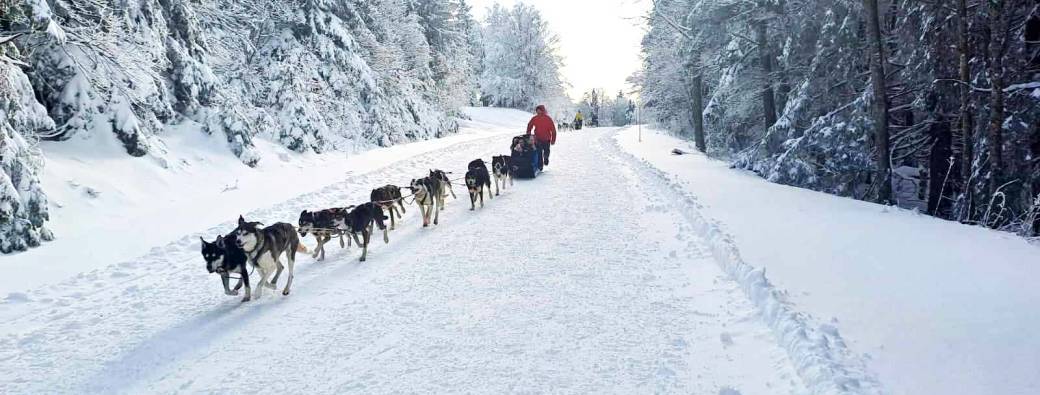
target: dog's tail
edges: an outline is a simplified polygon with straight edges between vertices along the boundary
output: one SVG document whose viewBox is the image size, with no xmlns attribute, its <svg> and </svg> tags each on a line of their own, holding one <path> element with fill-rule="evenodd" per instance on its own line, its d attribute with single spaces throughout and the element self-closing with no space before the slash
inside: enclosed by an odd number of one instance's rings
<svg viewBox="0 0 1040 395">
<path fill-rule="evenodd" d="M 303 244 L 302 243 L 298 243 L 296 248 L 297 252 L 304 253 L 309 253 L 309 251 L 307 247 Z"/>
</svg>

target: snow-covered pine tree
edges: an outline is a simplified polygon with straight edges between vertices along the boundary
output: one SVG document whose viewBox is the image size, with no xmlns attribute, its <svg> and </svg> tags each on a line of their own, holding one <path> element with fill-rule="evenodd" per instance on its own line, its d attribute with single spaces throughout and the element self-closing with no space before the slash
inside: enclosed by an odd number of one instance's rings
<svg viewBox="0 0 1040 395">
<path fill-rule="evenodd" d="M 876 165 L 880 160 L 901 169 L 896 178 L 924 174 L 924 179 L 896 179 L 892 185 L 908 181 L 920 185 L 916 193 L 895 196 L 902 207 L 919 207 L 937 216 L 1030 234 L 1039 226 L 1030 214 L 1040 191 L 1037 166 L 1039 103 L 1037 64 L 1040 60 L 1040 9 L 1023 1 L 955 2 L 924 2 L 908 0 L 881 0 L 877 5 L 880 38 L 870 39 L 864 3 L 856 0 L 762 1 L 726 0 L 658 0 L 648 16 L 649 30 L 643 41 L 644 68 L 631 79 L 639 83 L 647 115 L 662 126 L 683 134 L 702 119 L 708 153 L 733 159 L 736 165 L 753 170 L 770 180 L 863 199 L 870 198 L 889 185 Z M 872 141 L 871 125 L 878 126 L 870 101 L 876 88 L 870 86 L 870 42 L 882 41 L 881 55 L 886 57 L 886 92 L 890 155 L 878 154 L 882 141 Z M 768 107 L 772 100 L 777 115 L 772 125 Z"/>
<path fill-rule="evenodd" d="M 8 114 L 29 114 L 23 96 L 26 92 L 40 101 L 31 114 L 42 115 L 51 123 L 6 121 L 4 164 L 16 188 L 40 190 L 34 174 L 42 163 L 33 148 L 38 125 L 53 125 L 38 137 L 58 141 L 72 139 L 116 138 L 131 156 L 149 156 L 164 165 L 166 126 L 184 122 L 196 122 L 202 131 L 225 136 L 230 150 L 250 167 L 262 160 L 252 145 L 257 138 L 268 138 L 298 152 L 348 151 L 446 135 L 458 130 L 453 116 L 474 98 L 482 53 L 479 29 L 463 0 L 286 0 L 5 0 L 0 32 L 32 32 L 4 45 L 6 54 L 24 54 L 25 73 L 7 63 L 4 72 L 10 82 L 27 76 L 29 85 L 17 85 L 21 92 L 4 92 Z M 11 203 L 9 212 L 29 220 L 39 233 L 46 214 L 46 203 L 33 215 L 24 214 L 35 202 L 46 202 L 41 192 L 38 198 L 21 197 L 19 210 Z"/>
<path fill-rule="evenodd" d="M 490 8 L 484 24 L 483 36 L 484 42 L 484 63 L 480 81 L 481 101 L 486 105 L 524 109 L 530 109 L 538 103 L 547 104 L 552 108 L 567 108 L 565 85 L 560 74 L 562 59 L 558 51 L 558 37 L 550 31 L 547 23 L 537 9 L 519 2 L 510 10 L 496 4 Z"/>
<path fill-rule="evenodd" d="M 39 24 L 33 23 L 31 14 L 6 2 L 0 2 L 0 14 L 6 15 L 0 22 L 0 253 L 8 253 L 38 246 L 43 242 L 53 239 L 53 235 L 46 225 L 49 218 L 47 197 L 40 185 L 39 174 L 43 165 L 43 157 L 36 145 L 39 133 L 46 133 L 54 130 L 54 122 L 47 114 L 46 109 L 37 101 L 29 78 L 21 69 L 28 66 L 13 41 L 38 34 L 51 35 L 58 39 L 62 37 L 62 31 L 45 19 L 38 20 Z"/>
<path fill-rule="evenodd" d="M 611 122 L 613 126 L 626 126 L 634 122 L 634 102 L 630 99 L 626 97 L 622 91 L 619 91 L 617 95 L 613 100 L 611 107 Z"/>
</svg>

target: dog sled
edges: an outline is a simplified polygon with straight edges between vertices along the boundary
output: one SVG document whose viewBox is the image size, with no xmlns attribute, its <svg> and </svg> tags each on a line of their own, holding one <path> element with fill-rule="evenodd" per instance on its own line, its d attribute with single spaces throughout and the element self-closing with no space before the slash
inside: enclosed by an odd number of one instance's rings
<svg viewBox="0 0 1040 395">
<path fill-rule="evenodd" d="M 532 140 L 532 136 L 524 135 L 513 137 L 511 148 L 511 173 L 513 177 L 523 179 L 532 179 L 537 177 L 539 170 L 541 160 L 540 151 L 535 148 Z"/>
</svg>

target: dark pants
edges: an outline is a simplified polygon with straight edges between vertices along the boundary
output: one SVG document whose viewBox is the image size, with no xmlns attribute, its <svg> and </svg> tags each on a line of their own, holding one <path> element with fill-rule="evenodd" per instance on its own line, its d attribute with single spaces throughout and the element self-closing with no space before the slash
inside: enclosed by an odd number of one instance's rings
<svg viewBox="0 0 1040 395">
<path fill-rule="evenodd" d="M 549 164 L 549 160 L 550 148 L 551 144 L 548 142 L 544 142 L 538 141 L 535 145 L 540 152 L 542 160 L 539 169 L 542 169 L 544 166 Z"/>
</svg>

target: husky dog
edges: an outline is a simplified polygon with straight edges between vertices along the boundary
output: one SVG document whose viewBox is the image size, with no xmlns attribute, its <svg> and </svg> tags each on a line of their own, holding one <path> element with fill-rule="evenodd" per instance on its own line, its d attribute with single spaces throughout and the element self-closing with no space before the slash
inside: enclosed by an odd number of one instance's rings
<svg viewBox="0 0 1040 395">
<path fill-rule="evenodd" d="M 386 186 L 376 189 L 371 192 L 370 198 L 371 202 L 375 203 L 382 209 L 387 210 L 391 223 L 390 230 L 396 229 L 395 218 L 395 213 L 398 218 L 403 218 L 403 213 L 406 212 L 400 188 L 394 185 L 386 185 Z M 401 208 L 399 213 L 395 204 L 395 202 Z"/>
<path fill-rule="evenodd" d="M 383 233 L 384 244 L 389 242 L 387 228 L 384 222 L 386 218 L 380 206 L 373 202 L 369 202 L 355 207 L 346 218 L 346 230 L 357 244 L 363 251 L 360 261 L 365 262 L 367 258 L 367 250 L 373 229 L 373 222 Z M 361 234 L 362 238 L 358 239 L 358 234 Z"/>
<path fill-rule="evenodd" d="M 488 194 L 489 198 L 493 198 L 490 188 L 491 184 L 490 177 L 485 162 L 481 159 L 476 159 L 469 164 L 465 179 L 469 193 L 471 202 L 471 211 L 475 209 L 475 203 L 479 194 L 482 209 L 483 207 L 484 188 L 487 187 Z"/>
<path fill-rule="evenodd" d="M 437 226 L 439 218 L 439 213 L 438 204 L 443 207 L 443 197 L 440 193 L 442 189 L 440 180 L 433 177 L 428 177 L 420 179 L 413 179 L 410 184 L 410 188 L 415 197 L 415 203 L 419 206 L 423 219 L 423 227 L 429 227 L 431 215 L 433 218 L 433 224 Z"/>
<path fill-rule="evenodd" d="M 439 170 L 434 169 L 430 171 L 429 177 L 435 178 L 441 182 L 442 186 L 442 202 L 446 199 L 448 191 L 451 193 L 453 199 L 457 199 L 452 186 L 451 181 L 448 176 L 446 172 Z M 444 210 L 444 205 L 442 204 L 439 210 Z"/>
<path fill-rule="evenodd" d="M 261 298 L 263 287 L 275 289 L 278 279 L 284 268 L 280 260 L 283 254 L 287 256 L 288 269 L 289 273 L 286 285 L 282 293 L 289 295 L 294 275 L 295 256 L 297 252 L 308 252 L 306 248 L 301 244 L 296 231 L 292 225 L 285 223 L 277 223 L 271 226 L 265 227 L 259 222 L 248 222 L 240 215 L 236 231 L 237 245 L 242 248 L 248 258 L 261 274 L 261 279 L 258 285 L 257 298 Z M 267 282 L 273 271 L 275 275 Z"/>
<path fill-rule="evenodd" d="M 331 240 L 333 236 L 339 236 L 339 240 L 341 248 L 345 247 L 345 243 L 342 230 L 344 229 L 345 218 L 352 207 L 345 208 L 332 208 L 314 212 L 307 211 L 303 211 L 300 215 L 298 222 L 299 228 L 299 233 L 301 237 L 306 237 L 309 232 L 313 234 L 318 244 L 312 255 L 313 258 L 322 261 L 325 259 L 325 252 L 324 245 Z"/>
<path fill-rule="evenodd" d="M 514 184 L 510 172 L 510 167 L 511 157 L 507 155 L 502 156 L 494 156 L 492 159 L 492 171 L 495 181 L 496 192 L 495 195 L 499 195 L 499 184 L 501 181 L 501 188 L 505 189 L 507 179 L 511 187 Z"/>
<path fill-rule="evenodd" d="M 242 248 L 238 246 L 235 232 L 225 236 L 218 236 L 214 242 L 210 243 L 200 237 L 202 244 L 201 254 L 206 262 L 206 267 L 209 273 L 219 273 L 226 294 L 232 296 L 238 295 L 238 290 L 245 284 L 245 296 L 241 302 L 248 302 L 251 298 L 251 289 L 247 269 L 248 258 Z M 239 281 L 233 290 L 229 286 L 229 274 L 235 271 L 239 272 Z"/>
</svg>

